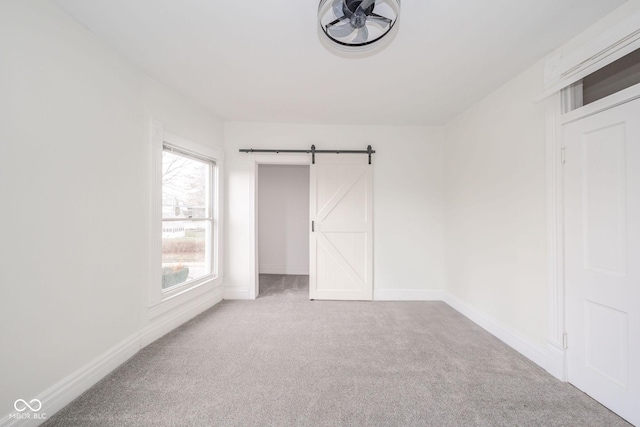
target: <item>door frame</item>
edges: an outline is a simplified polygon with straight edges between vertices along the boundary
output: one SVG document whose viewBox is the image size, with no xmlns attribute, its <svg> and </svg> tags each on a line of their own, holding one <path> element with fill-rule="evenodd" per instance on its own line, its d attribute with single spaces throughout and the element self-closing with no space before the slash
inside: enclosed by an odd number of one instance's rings
<svg viewBox="0 0 640 427">
<path fill-rule="evenodd" d="M 548 116 L 547 121 L 547 175 L 548 249 L 548 330 L 546 370 L 562 381 L 568 381 L 568 366 L 566 356 L 567 343 L 566 328 L 566 309 L 564 273 L 565 269 L 564 256 L 564 183 L 563 158 L 564 142 L 562 138 L 562 130 L 564 125 L 605 111 L 640 98 L 640 83 L 619 92 L 580 108 L 562 114 L 563 111 L 571 110 L 571 100 L 576 99 L 575 93 L 580 87 L 572 85 L 548 100 L 547 111 Z"/>
<path fill-rule="evenodd" d="M 259 293 L 259 229 L 259 205 L 258 201 L 259 191 L 259 166 L 263 164 L 266 165 L 292 165 L 309 166 L 311 163 L 311 155 L 307 154 L 250 154 L 252 178 L 250 176 L 249 195 L 249 206 L 253 216 L 253 224 L 249 228 L 249 260 L 249 299 L 256 299 Z"/>
<path fill-rule="evenodd" d="M 578 109 L 572 109 L 581 98 L 581 79 L 635 50 L 640 48 L 640 10 L 622 20 L 617 24 L 607 29 L 578 48 L 567 52 L 558 51 L 547 59 L 544 69 L 545 90 L 535 101 L 544 101 L 546 113 L 545 149 L 546 153 L 547 251 L 547 299 L 548 327 L 546 347 L 547 351 L 546 370 L 561 381 L 568 381 L 568 371 L 566 353 L 567 340 L 566 331 L 566 312 L 564 270 L 564 198 L 562 126 L 570 121 L 594 114 L 640 97 L 640 85 L 633 86 L 615 94 Z"/>
</svg>

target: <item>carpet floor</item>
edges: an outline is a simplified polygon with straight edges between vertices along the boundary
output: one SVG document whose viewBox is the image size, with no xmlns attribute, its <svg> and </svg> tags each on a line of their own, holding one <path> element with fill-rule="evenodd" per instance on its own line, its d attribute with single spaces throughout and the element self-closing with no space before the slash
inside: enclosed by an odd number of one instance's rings
<svg viewBox="0 0 640 427">
<path fill-rule="evenodd" d="M 433 426 L 627 426 L 625 421 L 569 384 L 562 383 L 442 302 L 364 302 L 308 301 L 308 276 L 263 275 L 260 279 L 260 297 L 254 301 L 224 301 L 145 348 L 46 422 L 45 426 Z"/>
</svg>

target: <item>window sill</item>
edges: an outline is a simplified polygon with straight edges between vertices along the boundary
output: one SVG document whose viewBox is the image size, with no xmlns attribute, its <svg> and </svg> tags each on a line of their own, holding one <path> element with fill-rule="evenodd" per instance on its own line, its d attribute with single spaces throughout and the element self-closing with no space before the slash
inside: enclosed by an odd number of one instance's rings
<svg viewBox="0 0 640 427">
<path fill-rule="evenodd" d="M 153 319 L 172 310 L 177 307 L 222 285 L 222 277 L 212 277 L 171 295 L 164 297 L 162 301 L 148 307 L 148 318 Z"/>
</svg>

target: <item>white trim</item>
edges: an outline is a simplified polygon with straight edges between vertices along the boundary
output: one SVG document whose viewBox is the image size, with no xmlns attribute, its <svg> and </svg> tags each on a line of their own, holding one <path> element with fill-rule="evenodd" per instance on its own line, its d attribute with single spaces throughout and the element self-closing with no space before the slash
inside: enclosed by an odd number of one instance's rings
<svg viewBox="0 0 640 427">
<path fill-rule="evenodd" d="M 563 104 L 568 98 L 559 92 L 546 99 L 546 180 L 547 230 L 547 343 L 557 348 L 562 348 L 565 328 L 564 269 L 564 240 L 563 205 L 564 197 L 563 174 L 563 166 L 561 156 L 562 147 L 560 117 L 564 107 Z M 557 378 L 566 381 L 566 372 L 563 364 L 559 373 L 558 368 L 555 364 L 551 368 Z"/>
<path fill-rule="evenodd" d="M 172 146 L 186 150 L 191 153 L 202 156 L 203 154 L 207 158 L 216 162 L 224 162 L 224 153 L 222 150 L 196 143 L 178 135 L 172 133 L 165 130 L 163 142 L 165 142 Z"/>
<path fill-rule="evenodd" d="M 222 287 L 218 286 L 210 291 L 205 297 L 185 306 L 166 317 L 153 323 L 110 348 L 101 355 L 35 397 L 42 402 L 42 409 L 39 413 L 44 413 L 48 419 L 136 354 L 139 350 L 208 309 L 212 307 L 222 300 Z M 9 413 L 0 419 L 0 426 L 38 426 L 43 420 L 26 419 L 20 420 L 12 418 Z"/>
<path fill-rule="evenodd" d="M 224 239 L 225 217 L 225 164 L 223 152 L 218 152 L 219 157 L 216 162 L 215 174 L 216 190 L 215 195 L 214 206 L 216 206 L 217 212 L 213 219 L 214 221 L 214 249 L 214 273 L 221 284 L 224 280 L 224 253 L 225 243 Z"/>
<path fill-rule="evenodd" d="M 254 163 L 252 170 L 254 175 L 250 179 L 249 198 L 249 212 L 254 212 L 253 223 L 250 227 L 248 235 L 249 241 L 249 280 L 250 278 L 248 299 L 256 299 L 259 292 L 259 273 L 258 269 L 259 263 L 259 247 L 258 240 L 259 236 L 258 229 L 259 224 L 258 215 L 258 165 Z M 244 299 L 242 298 L 228 298 L 231 299 Z M 251 160 L 255 161 L 252 155 Z"/>
<path fill-rule="evenodd" d="M 283 154 L 249 154 L 252 164 L 251 171 L 249 193 L 249 210 L 253 215 L 253 226 L 250 227 L 248 235 L 250 252 L 249 267 L 249 280 L 250 280 L 247 298 L 250 299 L 255 299 L 259 292 L 259 268 L 258 219 L 258 181 L 259 177 L 258 172 L 260 164 L 280 165 L 309 165 L 311 162 L 311 154 L 306 154 L 302 155 L 281 153 Z M 225 291 L 225 299 L 247 299 L 243 297 L 239 297 L 238 292 L 230 291 L 229 295 L 234 295 L 229 298 L 226 297 L 227 293 Z"/>
<path fill-rule="evenodd" d="M 223 298 L 226 300 L 244 300 L 255 299 L 256 297 L 250 293 L 250 289 L 242 288 L 224 287 Z"/>
<path fill-rule="evenodd" d="M 148 307 L 148 315 L 149 319 L 153 319 L 195 298 L 213 290 L 222 285 L 222 278 L 216 277 L 207 281 L 186 289 L 179 293 L 172 295 L 161 302 L 160 302 Z"/>
<path fill-rule="evenodd" d="M 214 306 L 223 300 L 223 286 L 216 285 L 196 300 L 192 301 L 178 309 L 174 310 L 170 313 L 145 327 L 140 333 L 140 337 L 141 349 L 163 336 L 210 308 Z"/>
<path fill-rule="evenodd" d="M 150 121 L 150 133 L 151 145 L 150 156 L 151 160 L 150 171 L 150 180 L 149 207 L 150 207 L 149 218 L 149 266 L 148 306 L 153 306 L 161 302 L 161 297 L 160 285 L 153 286 L 161 283 L 161 254 L 162 250 L 158 232 L 162 227 L 162 205 L 161 197 L 157 197 L 161 192 L 161 182 L 157 178 L 162 175 L 162 148 L 164 141 L 164 128 L 162 122 L 152 119 Z"/>
<path fill-rule="evenodd" d="M 60 381 L 36 397 L 42 404 L 41 414 L 44 413 L 48 419 L 103 378 L 138 352 L 140 348 L 139 335 L 135 334 L 117 344 L 95 359 Z M 6 415 L 0 422 L 0 426 L 12 426 L 16 425 L 27 426 L 36 426 L 42 423 L 42 420 L 27 419 L 23 420 L 16 420 Z"/>
<path fill-rule="evenodd" d="M 640 12 L 637 12 L 580 48 L 564 56 L 560 53 L 550 58 L 545 65 L 545 91 L 536 99 L 539 101 L 561 90 L 639 48 L 640 48 Z"/>
<path fill-rule="evenodd" d="M 224 186 L 224 153 L 215 148 L 199 144 L 165 130 L 162 122 L 151 118 L 150 126 L 151 160 L 149 230 L 149 243 L 150 253 L 148 295 L 148 318 L 152 319 L 171 310 L 222 283 L 224 263 L 222 251 L 224 246 L 223 238 Z M 208 158 L 215 163 L 213 180 L 214 190 L 212 230 L 213 234 L 213 259 L 214 277 L 194 281 L 170 291 L 163 291 L 160 286 L 161 280 L 161 240 L 159 234 L 162 222 L 161 193 L 162 154 L 165 143 L 182 150 Z"/>
<path fill-rule="evenodd" d="M 544 368 L 552 375 L 556 378 L 562 381 L 567 382 L 566 352 L 566 350 L 558 346 L 554 343 L 547 343 L 546 350 L 547 348 L 547 359 Z"/>
<path fill-rule="evenodd" d="M 374 289 L 373 299 L 376 301 L 444 301 L 446 293 L 444 290 L 432 289 Z"/>
<path fill-rule="evenodd" d="M 270 274 L 293 275 L 309 275 L 309 266 L 299 266 L 295 267 L 278 265 L 260 265 L 259 270 L 259 274 Z"/>
<path fill-rule="evenodd" d="M 534 341 L 515 330 L 504 324 L 450 293 L 446 292 L 444 302 L 499 339 L 544 369 L 546 368 L 547 362 L 547 349 L 542 345 Z"/>
<path fill-rule="evenodd" d="M 563 125 L 616 107 L 636 99 L 640 98 L 640 84 L 636 84 L 613 94 L 593 102 L 587 105 L 568 112 L 560 116 L 560 124 Z"/>
</svg>

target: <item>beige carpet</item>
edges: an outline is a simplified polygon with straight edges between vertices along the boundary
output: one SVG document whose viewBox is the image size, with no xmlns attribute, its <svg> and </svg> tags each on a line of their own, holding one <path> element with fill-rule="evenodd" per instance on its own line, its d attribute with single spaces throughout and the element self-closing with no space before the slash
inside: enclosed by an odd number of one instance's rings
<svg viewBox="0 0 640 427">
<path fill-rule="evenodd" d="M 307 276 L 269 276 L 261 276 L 261 295 L 256 301 L 224 301 L 146 348 L 48 421 L 45 426 L 478 426 L 620 426 L 629 424 L 570 385 L 560 382 L 443 303 L 437 302 L 346 302 L 308 301 Z"/>
</svg>

